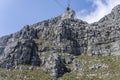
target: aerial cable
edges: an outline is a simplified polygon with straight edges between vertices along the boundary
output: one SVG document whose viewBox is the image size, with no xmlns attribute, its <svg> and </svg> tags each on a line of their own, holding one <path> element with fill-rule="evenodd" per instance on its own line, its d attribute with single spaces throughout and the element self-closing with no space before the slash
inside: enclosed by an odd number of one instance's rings
<svg viewBox="0 0 120 80">
<path fill-rule="evenodd" d="M 53 0 L 63 9 L 65 9 L 65 5 L 64 7 L 58 0 Z"/>
<path fill-rule="evenodd" d="M 71 5 L 71 0 L 68 0 L 67 5 L 67 7 L 70 7 Z"/>
</svg>

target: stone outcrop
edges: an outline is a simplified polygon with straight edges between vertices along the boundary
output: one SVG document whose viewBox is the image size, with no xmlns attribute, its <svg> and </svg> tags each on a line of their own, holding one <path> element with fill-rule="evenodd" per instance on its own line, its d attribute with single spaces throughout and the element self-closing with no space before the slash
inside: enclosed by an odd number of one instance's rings
<svg viewBox="0 0 120 80">
<path fill-rule="evenodd" d="M 22 30 L 14 34 L 8 35 L 10 36 L 5 36 L 0 38 L 1 42 L 0 40 L 0 47 L 1 45 L 0 50 L 1 53 L 0 58 L 0 67 L 6 68 L 10 68 L 14 66 L 16 66 L 22 64 L 38 65 L 40 65 L 40 59 L 39 59 L 37 51 L 38 51 L 38 48 L 34 40 L 32 39 L 37 37 L 36 34 L 37 34 L 35 30 L 30 28 L 28 27 L 30 26 L 25 26 Z"/>
<path fill-rule="evenodd" d="M 51 74 L 49 75 L 52 77 L 59 77 L 63 75 L 64 73 L 69 72 L 69 68 L 68 70 L 65 65 L 61 56 L 57 53 L 52 53 L 47 59 L 45 65 L 45 71 Z"/>
<path fill-rule="evenodd" d="M 114 54 L 115 55 L 120 55 L 120 6 L 119 4 L 118 6 L 114 7 L 111 13 L 107 15 L 97 22 L 90 24 L 84 21 L 75 18 L 75 12 L 69 8 L 62 14 L 60 16 L 31 25 L 26 25 L 24 28 L 17 32 L 13 34 L 1 37 L 0 40 L 0 67 L 5 68 L 10 68 L 14 66 L 27 64 L 35 66 L 45 66 L 45 71 L 49 73 L 53 77 L 57 77 L 61 76 L 66 72 L 71 71 L 66 66 L 66 64 L 73 64 L 74 68 L 72 71 L 74 71 L 78 70 L 80 65 L 78 60 L 74 60 L 74 56 L 81 55 L 81 54 L 96 55 L 106 56 Z"/>
<path fill-rule="evenodd" d="M 75 17 L 75 11 L 71 10 L 68 6 L 66 10 L 63 14 L 62 13 L 61 19 L 74 19 Z"/>
<path fill-rule="evenodd" d="M 89 34 L 88 32 L 88 54 L 97 55 L 106 55 L 104 56 L 113 54 L 116 55 L 120 55 L 119 52 L 120 52 L 120 48 L 119 45 L 120 47 L 119 41 L 120 43 L 120 22 L 119 24 L 120 20 L 120 5 L 119 5 L 114 8 L 113 9 L 111 13 L 107 15 L 99 21 L 95 23 L 91 24 L 88 30 Z"/>
</svg>

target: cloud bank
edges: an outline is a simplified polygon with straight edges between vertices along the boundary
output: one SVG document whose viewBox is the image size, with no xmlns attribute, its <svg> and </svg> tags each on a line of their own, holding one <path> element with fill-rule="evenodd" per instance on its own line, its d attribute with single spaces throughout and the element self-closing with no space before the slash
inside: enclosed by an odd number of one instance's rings
<svg viewBox="0 0 120 80">
<path fill-rule="evenodd" d="M 104 0 L 106 1 L 100 0 L 87 0 L 89 3 L 89 1 L 92 2 L 92 7 L 95 9 L 91 12 L 88 12 L 86 9 L 82 10 L 81 11 L 77 13 L 77 18 L 81 19 L 88 22 L 88 23 L 92 23 L 97 21 L 101 19 L 103 17 L 111 12 L 112 8 L 119 4 L 120 4 L 120 0 Z"/>
</svg>

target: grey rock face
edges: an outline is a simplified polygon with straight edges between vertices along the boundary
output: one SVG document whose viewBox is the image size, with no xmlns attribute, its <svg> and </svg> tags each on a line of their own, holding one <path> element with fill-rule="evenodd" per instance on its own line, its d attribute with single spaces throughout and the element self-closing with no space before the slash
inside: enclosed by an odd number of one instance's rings
<svg viewBox="0 0 120 80">
<path fill-rule="evenodd" d="M 26 26 L 20 31 L 14 34 L 8 35 L 10 36 L 5 36 L 1 38 L 0 39 L 0 55 L 1 53 L 0 60 L 0 67 L 7 68 L 5 67 L 9 68 L 15 66 L 13 65 L 27 64 L 36 65 L 40 65 L 40 60 L 37 53 L 38 49 L 36 44 L 34 40 L 32 39 L 37 38 L 37 31 L 31 28 L 28 25 Z"/>
<path fill-rule="evenodd" d="M 4 36 L 0 38 L 0 55 L 2 55 L 3 52 L 5 47 L 6 47 L 7 44 L 9 39 L 11 38 L 11 35 L 7 36 Z M 0 59 L 1 58 L 3 57 L 0 57 Z"/>
<path fill-rule="evenodd" d="M 63 52 L 69 53 L 75 55 L 79 55 L 85 51 L 87 46 L 87 41 L 85 37 L 87 35 L 84 33 L 88 32 L 86 31 L 86 27 L 89 25 L 87 23 L 77 19 L 66 19 L 59 21 L 59 23 L 53 26 L 49 26 L 44 28 L 39 32 L 39 36 L 42 36 L 39 38 L 43 38 L 42 39 L 50 41 L 50 43 L 48 44 L 53 45 L 58 47 L 56 48 L 60 51 L 58 52 L 62 52 L 65 53 Z"/>
<path fill-rule="evenodd" d="M 27 26 L 23 26 L 25 27 L 18 32 L 14 34 L 13 33 L 13 38 L 26 39 L 32 39 L 37 38 L 37 30 L 36 30 L 28 25 L 25 25 Z"/>
<path fill-rule="evenodd" d="M 40 60 L 37 54 L 37 47 L 34 42 L 34 41 L 26 39 L 22 39 L 21 41 L 17 41 L 13 43 L 7 45 L 4 50 L 4 55 L 2 56 L 0 64 L 1 64 L 1 67 L 5 67 L 2 65 L 6 65 L 9 63 L 11 66 L 15 65 L 24 64 L 39 65 L 40 65 Z M 8 62 L 8 63 L 4 63 L 4 62 Z"/>
<path fill-rule="evenodd" d="M 88 32 L 88 51 L 87 49 L 88 53 L 87 51 L 88 54 L 97 55 L 102 55 L 107 56 L 112 54 L 116 55 L 120 55 L 119 53 L 120 47 L 119 48 L 120 35 L 119 37 L 120 31 L 120 22 L 119 24 L 120 18 L 119 19 L 120 13 L 119 14 L 120 9 L 120 5 L 119 5 L 115 7 L 110 14 L 109 14 L 100 20 L 99 22 L 91 24 L 89 29 L 88 30 L 89 34 Z"/>
<path fill-rule="evenodd" d="M 115 6 L 112 10 L 111 13 L 107 15 L 101 19 L 100 19 L 99 23 L 104 22 L 111 23 L 109 22 L 113 21 L 111 22 L 118 21 L 120 20 L 120 5 Z"/>
<path fill-rule="evenodd" d="M 49 73 L 50 73 L 51 77 L 58 77 L 62 76 L 65 72 L 68 72 L 68 70 L 63 63 L 63 61 L 60 55 L 57 54 L 59 53 L 52 53 L 54 54 L 50 55 L 46 61 L 45 66 L 45 71 Z"/>
<path fill-rule="evenodd" d="M 69 19 L 74 19 L 75 15 L 75 12 L 68 7 L 67 7 L 66 11 L 63 13 L 61 17 L 63 18 L 61 19 L 66 19 L 71 18 Z"/>
<path fill-rule="evenodd" d="M 78 60 L 72 58 L 71 56 L 84 54 L 85 53 L 89 55 L 96 55 L 101 56 L 99 55 L 108 56 L 112 54 L 119 55 L 120 55 L 120 4 L 113 9 L 111 13 L 102 18 L 100 21 L 90 24 L 84 21 L 75 18 L 75 12 L 69 8 L 62 14 L 60 16 L 31 25 L 32 26 L 27 25 L 22 29 L 16 33 L 6 36 L 1 37 L 0 40 L 0 67 L 9 69 L 10 68 L 14 66 L 26 64 L 28 64 L 32 66 L 39 66 L 40 64 L 45 66 L 45 71 L 49 73 L 53 77 L 57 77 L 62 76 L 65 72 L 69 71 L 64 64 L 73 64 L 74 68 L 73 71 L 77 71 L 79 69 L 80 63 Z M 66 55 L 67 54 L 71 55 L 63 59 L 64 55 Z"/>
</svg>

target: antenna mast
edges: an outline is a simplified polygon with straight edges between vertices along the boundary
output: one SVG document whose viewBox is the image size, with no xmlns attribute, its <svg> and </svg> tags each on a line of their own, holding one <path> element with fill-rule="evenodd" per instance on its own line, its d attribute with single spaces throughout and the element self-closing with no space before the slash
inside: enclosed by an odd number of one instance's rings
<svg viewBox="0 0 120 80">
<path fill-rule="evenodd" d="M 68 0 L 67 7 L 70 8 L 71 4 L 71 0 Z"/>
<path fill-rule="evenodd" d="M 70 6 L 71 0 L 68 0 L 67 5 L 67 11 L 71 10 L 70 9 Z"/>
</svg>

